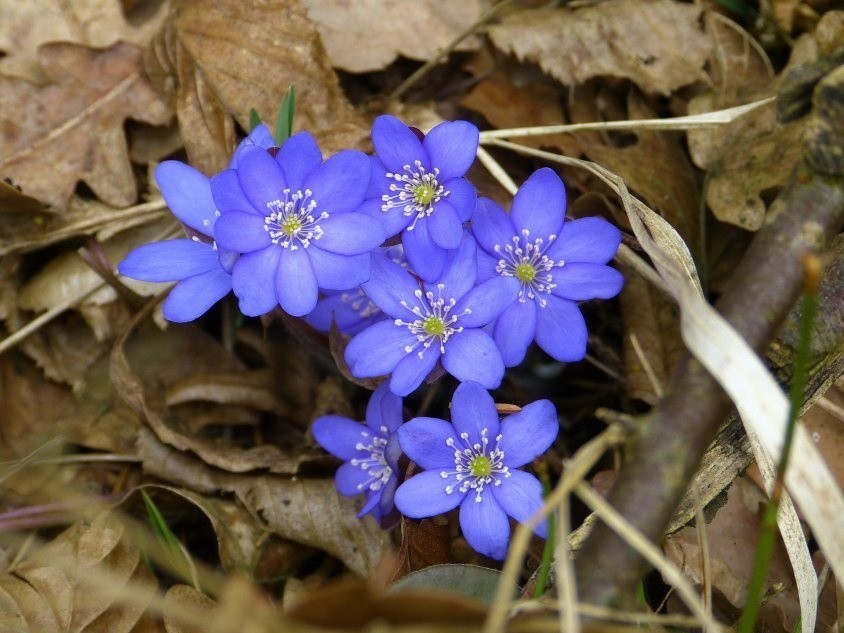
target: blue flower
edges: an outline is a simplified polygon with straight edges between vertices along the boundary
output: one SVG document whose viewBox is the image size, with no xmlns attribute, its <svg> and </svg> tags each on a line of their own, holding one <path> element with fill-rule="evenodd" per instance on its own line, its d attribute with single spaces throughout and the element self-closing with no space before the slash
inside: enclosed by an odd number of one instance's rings
<svg viewBox="0 0 844 633">
<path fill-rule="evenodd" d="M 398 460 L 401 454 L 396 432 L 402 423 L 402 399 L 390 393 L 386 384 L 382 384 L 371 396 L 367 407 L 365 426 L 342 416 L 328 415 L 318 418 L 311 427 L 312 434 L 318 443 L 331 454 L 345 461 L 336 473 L 335 480 L 339 492 L 347 496 L 366 494 L 366 501 L 358 516 L 370 513 L 379 523 L 390 515 L 394 507 L 393 500 L 397 484 Z"/>
<path fill-rule="evenodd" d="M 492 338 L 480 328 L 491 322 L 504 308 L 515 300 L 520 286 L 514 278 L 496 277 L 476 286 L 477 271 L 476 243 L 468 234 L 458 248 L 449 253 L 443 275 L 437 283 L 420 283 L 411 273 L 386 258 L 373 258 L 371 279 L 362 286 L 365 293 L 389 317 L 367 328 L 350 340 L 345 352 L 345 359 L 353 375 L 361 378 L 378 376 L 391 373 L 390 388 L 397 395 L 404 396 L 416 389 L 441 359 L 445 370 L 460 380 L 474 380 L 489 388 L 496 388 L 505 373 L 502 357 Z"/>
<path fill-rule="evenodd" d="M 177 161 L 164 161 L 155 170 L 155 178 L 170 209 L 193 236 L 189 239 L 177 239 L 147 244 L 133 250 L 117 267 L 120 274 L 137 280 L 153 282 L 178 282 L 170 292 L 162 307 L 165 318 L 175 322 L 186 322 L 196 319 L 232 290 L 231 273 L 237 254 L 217 248 L 212 236 L 218 213 L 212 197 L 208 178 L 194 168 Z"/>
<path fill-rule="evenodd" d="M 479 142 L 479 132 L 475 126 L 465 121 L 444 122 L 433 128 L 421 141 L 413 130 L 393 116 L 383 115 L 375 120 L 372 131 L 372 141 L 377 155 L 372 160 L 372 181 L 362 210 L 383 221 L 388 237 L 402 232 L 402 240 L 407 258 L 413 270 L 425 281 L 436 281 L 444 268 L 447 251 L 458 248 L 463 235 L 462 224 L 470 219 L 475 207 L 477 196 L 475 189 L 464 177 L 475 158 Z"/>
<path fill-rule="evenodd" d="M 558 175 L 550 168 L 542 168 L 531 175 L 515 195 L 510 215 L 490 199 L 479 199 L 471 228 L 480 246 L 479 265 L 481 279 L 501 277 L 517 279 L 521 286 L 517 299 L 502 312 L 493 325 L 493 338 L 501 350 L 505 365 L 509 367 L 521 363 L 532 340 L 554 358 L 565 362 L 581 360 L 586 353 L 587 329 L 577 302 L 595 298 L 612 298 L 623 287 L 623 277 L 617 270 L 605 265 L 617 251 L 622 236 L 618 229 L 602 218 L 592 217 L 565 222 L 566 198 L 564 186 Z"/>
<path fill-rule="evenodd" d="M 369 278 L 370 252 L 384 240 L 384 232 L 380 224 L 368 215 L 356 211 L 364 199 L 370 176 L 369 158 L 355 150 L 341 151 L 325 161 L 312 135 L 303 131 L 289 138 L 275 155 L 258 145 L 245 148 L 237 158 L 237 169 L 224 170 L 210 181 L 213 196 L 221 215 L 214 228 L 214 236 L 220 246 L 241 254 L 232 271 L 233 290 L 240 300 L 241 311 L 248 316 L 261 316 L 279 305 L 292 316 L 302 316 L 312 311 L 317 303 L 318 289 L 339 290 L 354 288 Z"/>
<path fill-rule="evenodd" d="M 248 136 L 239 143 L 232 156 L 229 163 L 229 169 L 237 169 L 238 163 L 241 156 L 255 149 L 269 149 L 276 146 L 276 142 L 268 126 L 264 123 L 260 123 L 250 132 Z"/>
<path fill-rule="evenodd" d="M 406 455 L 425 471 L 405 481 L 395 493 L 395 505 L 402 514 L 411 518 L 423 518 L 445 513 L 460 505 L 459 520 L 465 538 L 477 552 L 498 560 L 505 558 L 510 534 L 508 515 L 520 522 L 526 522 L 542 506 L 542 486 L 534 476 L 518 469 L 543 453 L 551 446 L 559 430 L 555 408 L 549 400 L 536 401 L 500 421 L 492 398 L 482 386 L 473 382 L 464 382 L 455 391 L 451 408 L 452 424 L 436 418 L 414 418 L 398 429 L 399 442 Z M 535 530 L 540 537 L 546 537 L 547 525 L 544 521 Z"/>
</svg>

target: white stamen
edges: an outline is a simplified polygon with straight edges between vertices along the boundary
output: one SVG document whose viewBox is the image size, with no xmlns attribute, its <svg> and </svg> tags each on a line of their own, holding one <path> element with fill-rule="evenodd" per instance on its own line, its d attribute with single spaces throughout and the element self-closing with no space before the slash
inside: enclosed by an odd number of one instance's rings
<svg viewBox="0 0 844 633">
<path fill-rule="evenodd" d="M 394 324 L 398 326 L 406 326 L 416 337 L 417 343 L 406 347 L 405 350 L 408 354 L 421 345 L 417 355 L 422 359 L 425 351 L 438 341 L 441 354 L 445 352 L 445 344 L 454 333 L 463 331 L 463 326 L 455 326 L 460 316 L 470 314 L 471 310 L 467 308 L 460 314 L 448 314 L 458 301 L 452 297 L 447 299 L 441 295 L 445 287 L 444 284 L 437 284 L 437 295 L 430 291 L 423 293 L 422 289 L 418 289 L 414 292 L 418 305 L 411 306 L 403 299 L 400 304 L 418 318 L 412 321 L 394 320 Z"/>
<path fill-rule="evenodd" d="M 558 285 L 553 282 L 552 268 L 565 266 L 565 261 L 561 259 L 556 261 L 548 257 L 545 252 L 558 237 L 553 234 L 549 235 L 547 243 L 540 237 L 530 242 L 529 230 L 524 229 L 521 236 L 512 236 L 512 243 L 503 246 L 496 244 L 493 251 L 501 257 L 496 266 L 496 271 L 499 275 L 517 277 L 518 267 L 533 269 L 533 277 L 529 280 L 519 279 L 521 286 L 518 300 L 523 303 L 527 300 L 536 300 L 539 307 L 544 308 L 548 301 L 540 295 L 549 293 Z"/>
<path fill-rule="evenodd" d="M 463 446 L 457 445 L 453 437 L 446 440 L 446 445 L 454 451 L 454 470 L 448 471 L 444 470 L 440 472 L 440 477 L 444 479 L 454 478 L 455 483 L 446 486 L 445 490 L 446 494 L 451 494 L 456 490 L 462 494 L 466 493 L 470 490 L 475 490 L 475 502 L 481 502 L 484 489 L 487 485 L 500 486 L 503 479 L 511 477 L 510 468 L 503 463 L 505 453 L 499 446 L 502 438 L 500 434 L 496 436 L 494 447 L 490 450 L 490 445 L 487 428 L 483 428 L 481 432 L 481 443 L 470 444 L 467 433 L 461 433 L 459 437 Z M 472 472 L 478 458 L 483 458 L 489 462 L 489 474 L 483 475 L 477 475 Z"/>
<path fill-rule="evenodd" d="M 267 203 L 267 207 L 270 212 L 264 219 L 264 227 L 270 236 L 273 243 L 295 251 L 300 245 L 307 249 L 311 242 L 319 239 L 324 233 L 318 222 L 329 217 L 329 213 L 324 211 L 317 216 L 314 215 L 318 204 L 312 197 L 312 191 L 308 189 L 293 192 L 287 188 L 282 191 L 283 198 Z"/>
<path fill-rule="evenodd" d="M 407 230 L 413 230 L 418 220 L 431 215 L 434 210 L 434 204 L 450 194 L 438 181 L 439 169 L 435 168 L 429 173 L 418 159 L 412 165 L 403 165 L 403 173 L 386 172 L 386 177 L 397 182 L 390 184 L 389 189 L 391 193 L 382 195 L 382 202 L 381 211 L 386 212 L 396 208 L 402 208 L 404 216 L 416 215 Z"/>
<path fill-rule="evenodd" d="M 380 434 L 372 436 L 368 431 L 361 431 L 362 437 L 366 440 L 372 440 L 368 443 L 360 441 L 355 445 L 355 449 L 369 455 L 361 458 L 353 458 L 348 462 L 352 465 L 359 468 L 370 476 L 368 480 L 357 485 L 357 489 L 361 492 L 368 491 L 378 491 L 387 483 L 392 475 L 392 470 L 385 458 L 385 449 L 388 443 L 387 438 L 389 431 L 387 427 L 381 425 Z"/>
</svg>

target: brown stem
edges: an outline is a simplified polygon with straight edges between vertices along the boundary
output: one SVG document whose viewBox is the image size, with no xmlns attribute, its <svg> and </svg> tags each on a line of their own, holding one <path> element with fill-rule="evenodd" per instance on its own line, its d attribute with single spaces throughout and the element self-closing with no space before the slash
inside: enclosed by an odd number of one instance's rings
<svg viewBox="0 0 844 633">
<path fill-rule="evenodd" d="M 800 165 L 769 211 L 765 224 L 756 236 L 716 307 L 758 353 L 767 347 L 801 291 L 803 276 L 802 261 L 807 252 L 819 252 L 826 238 L 839 232 L 844 222 L 844 178 L 822 177 L 805 165 Z M 659 542 L 704 453 L 732 408 L 731 402 L 718 384 L 697 360 L 687 355 L 674 372 L 665 397 L 649 415 L 609 496 L 609 501 L 636 527 L 654 542 Z M 640 557 L 602 523 L 596 527 L 578 556 L 577 583 L 582 601 L 608 606 L 631 606 L 635 598 L 637 586 L 646 568 Z"/>
</svg>

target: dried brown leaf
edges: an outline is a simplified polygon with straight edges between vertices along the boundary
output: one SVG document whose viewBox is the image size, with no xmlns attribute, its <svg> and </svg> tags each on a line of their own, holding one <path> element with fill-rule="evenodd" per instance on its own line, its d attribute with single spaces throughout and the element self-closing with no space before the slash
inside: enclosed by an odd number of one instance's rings
<svg viewBox="0 0 844 633">
<path fill-rule="evenodd" d="M 208 464 L 232 472 L 243 472 L 259 469 L 266 469 L 272 472 L 290 474 L 296 473 L 301 462 L 308 458 L 303 454 L 291 455 L 272 443 L 244 448 L 232 443 L 190 433 L 187 421 L 180 419 L 173 408 L 167 412 L 164 403 L 164 391 L 167 386 L 195 373 L 207 373 L 213 368 L 234 372 L 243 369 L 242 364 L 216 341 L 197 328 L 185 327 L 165 333 L 149 328 L 140 331 L 127 345 L 126 340 L 131 330 L 127 330 L 113 347 L 110 363 L 111 376 L 117 393 L 144 423 L 148 425 L 161 441 L 182 451 L 192 451 Z"/>
<path fill-rule="evenodd" d="M 561 124 L 565 122 L 562 107 L 562 95 L 556 87 L 540 81 L 525 81 L 517 85 L 512 75 L 517 71 L 508 72 L 500 70 L 484 78 L 460 102 L 462 106 L 480 113 L 494 126 L 500 129 Z M 575 156 L 580 155 L 580 148 L 573 136 L 561 134 L 527 137 L 520 140 L 522 144 L 538 148 L 547 147 L 555 149 L 564 155 Z"/>
<path fill-rule="evenodd" d="M 216 609 L 216 603 L 212 600 L 189 585 L 174 585 L 166 593 L 164 599 L 164 623 L 167 633 L 203 633 L 203 629 L 184 624 L 179 616 L 184 611 L 197 613 L 201 612 L 210 613 Z"/>
<path fill-rule="evenodd" d="M 129 161 L 123 123 L 127 117 L 152 124 L 164 124 L 170 117 L 169 110 L 142 75 L 140 50 L 131 45 L 120 43 L 101 51 L 67 43 L 52 43 L 39 48 L 39 60 L 50 84 L 38 86 L 21 79 L 0 76 L 0 125 L 4 131 L 0 138 L 0 173 L 22 187 L 23 193 L 50 205 L 57 211 L 64 210 L 77 182 L 82 179 L 99 198 L 114 206 L 121 207 L 134 203 L 138 194 Z"/>
<path fill-rule="evenodd" d="M 144 464 L 145 471 L 162 479 L 205 493 L 224 491 L 234 493 L 249 511 L 277 535 L 325 551 L 339 559 L 352 571 L 364 577 L 374 577 L 380 559 L 391 551 L 389 538 L 370 517 L 363 520 L 356 518 L 357 502 L 338 495 L 333 480 L 319 479 L 288 478 L 274 475 L 249 475 L 228 473 L 210 468 L 197 459 L 169 448 L 159 442 L 149 432 L 139 434 L 138 448 Z"/>
<path fill-rule="evenodd" d="M 106 577 L 116 592 L 131 584 L 134 589 L 145 589 L 148 593 L 156 584 L 137 550 L 123 538 L 122 525 L 107 514 L 100 514 L 90 524 L 79 521 L 0 577 L 0 594 L 5 593 L 6 600 L 0 598 L 0 622 L 25 622 L 24 626 L 15 630 L 76 632 L 115 631 L 130 631 L 141 616 L 146 606 L 143 598 L 132 604 L 123 604 L 111 593 L 89 583 Z"/>
<path fill-rule="evenodd" d="M 760 524 L 760 510 L 766 499 L 764 493 L 746 477 L 738 477 L 729 490 L 727 503 L 718 510 L 713 520 L 706 525 L 712 588 L 728 602 L 722 606 L 722 614 L 729 619 L 735 618 L 744 603 L 753 563 Z M 762 629 L 792 631 L 799 610 L 795 584 L 785 549 L 780 540 L 774 550 L 766 583 L 766 589 L 777 583 L 783 584 L 763 605 L 760 617 L 776 627 Z M 702 563 L 698 530 L 700 526 L 685 528 L 666 538 L 664 548 L 667 558 L 676 564 L 698 586 L 702 581 Z"/>
<path fill-rule="evenodd" d="M 638 275 L 626 275 L 626 282 L 620 297 L 621 310 L 624 323 L 624 353 L 627 396 L 654 405 L 658 400 L 658 390 L 668 384 L 670 375 L 686 351 L 680 335 L 679 314 L 675 304 Z M 635 350 L 630 337 L 635 335 L 644 356 L 644 361 Z M 656 381 L 655 385 L 645 369 L 644 362 L 648 364 Z"/>
<path fill-rule="evenodd" d="M 447 0 L 418 0 L 414 2 L 403 0 L 358 0 L 351 2 L 344 0 L 303 0 L 310 19 L 315 23 L 333 65 L 344 70 L 357 73 L 383 69 L 400 55 L 416 60 L 427 61 L 477 20 L 481 12 L 481 3 L 477 0 L 454 2 Z M 457 50 L 469 50 L 473 42 L 464 40 Z"/>
<path fill-rule="evenodd" d="M 71 42 L 98 48 L 105 48 L 121 41 L 139 45 L 145 44 L 158 28 L 166 12 L 167 2 L 157 3 L 153 10 L 145 14 L 143 21 L 131 21 L 127 20 L 120 0 L 86 0 L 82 2 L 56 2 L 52 0 L 30 0 L 23 2 L 16 0 L 0 0 L 0 13 L 3 17 L 4 28 L 0 30 L 0 48 L 5 54 L 0 60 L 0 74 L 17 76 L 38 83 L 45 80 L 38 61 L 37 51 L 40 46 L 49 42 Z"/>
<path fill-rule="evenodd" d="M 263 120 L 274 123 L 281 98 L 290 85 L 295 86 L 297 96 L 295 126 L 312 132 L 327 152 L 360 145 L 367 133 L 366 127 L 345 98 L 316 31 L 298 0 L 269 0 L 260 4 L 226 0 L 222 2 L 207 0 L 175 0 L 165 27 L 145 54 L 145 66 L 152 80 L 175 108 L 190 162 L 202 171 L 209 174 L 225 168 L 235 142 L 233 119 L 248 130 L 250 109 L 255 108 Z"/>
<path fill-rule="evenodd" d="M 694 171 L 676 133 L 638 130 L 633 132 L 637 143 L 618 148 L 606 139 L 598 140 L 597 135 L 577 134 L 578 142 L 588 157 L 622 177 L 630 189 L 636 192 L 666 219 L 680 234 L 694 254 L 699 248 L 699 193 Z M 638 93 L 630 92 L 627 105 L 629 119 L 653 118 L 655 113 Z"/>
<path fill-rule="evenodd" d="M 166 405 L 171 406 L 195 401 L 214 402 L 224 404 L 233 404 L 247 407 L 285 417 L 290 414 L 290 409 L 274 392 L 271 374 L 262 370 L 225 373 L 196 374 L 178 382 L 167 389 L 166 396 Z"/>
<path fill-rule="evenodd" d="M 668 95 L 679 87 L 693 83 L 702 78 L 702 68 L 711 47 L 711 42 L 700 26 L 701 7 L 669 0 L 610 0 L 576 9 L 563 8 L 526 10 L 513 13 L 488 31 L 496 47 L 519 58 L 537 62 L 543 70 L 566 85 L 578 85 L 595 76 L 610 76 L 628 78 L 644 91 Z"/>
</svg>

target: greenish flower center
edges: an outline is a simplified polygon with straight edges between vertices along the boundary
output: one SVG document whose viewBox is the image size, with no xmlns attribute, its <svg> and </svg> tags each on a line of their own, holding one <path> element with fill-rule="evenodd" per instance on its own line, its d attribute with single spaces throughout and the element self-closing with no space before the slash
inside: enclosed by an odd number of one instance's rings
<svg viewBox="0 0 844 633">
<path fill-rule="evenodd" d="M 520 282 L 529 284 L 534 280 L 537 274 L 537 270 L 533 264 L 526 262 L 522 262 L 515 267 L 515 275 Z"/>
<path fill-rule="evenodd" d="M 287 217 L 281 222 L 280 227 L 285 234 L 289 237 L 294 236 L 302 228 L 302 223 L 298 216 L 292 215 Z"/>
<path fill-rule="evenodd" d="M 473 459 L 471 460 L 470 467 L 470 472 L 473 477 L 488 477 L 492 472 L 492 466 L 489 458 L 484 455 L 478 455 Z"/>
<path fill-rule="evenodd" d="M 428 205 L 433 199 L 436 193 L 436 189 L 429 183 L 422 183 L 413 188 L 413 194 L 414 200 L 417 204 L 424 205 Z"/>
<path fill-rule="evenodd" d="M 445 332 L 445 324 L 441 318 L 434 315 L 430 315 L 425 318 L 422 324 L 422 328 L 426 334 L 430 336 L 441 337 Z"/>
</svg>

